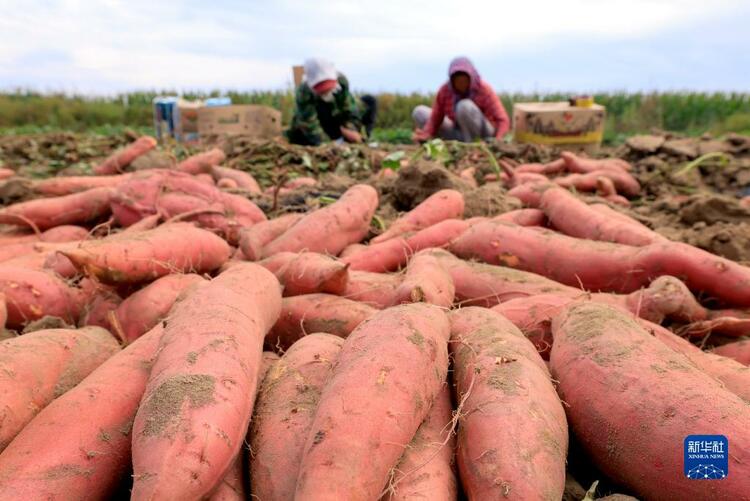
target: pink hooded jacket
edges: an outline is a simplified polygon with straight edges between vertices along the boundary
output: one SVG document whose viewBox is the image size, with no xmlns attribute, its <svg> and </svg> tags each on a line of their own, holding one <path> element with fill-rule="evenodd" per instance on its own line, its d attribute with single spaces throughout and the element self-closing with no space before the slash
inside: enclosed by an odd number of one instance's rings
<svg viewBox="0 0 750 501">
<path fill-rule="evenodd" d="M 483 81 L 470 60 L 465 57 L 459 57 L 451 61 L 449 68 L 449 79 L 439 90 L 432 107 L 432 112 L 429 120 L 424 129 L 430 136 L 434 138 L 445 116 L 455 122 L 455 105 L 459 100 L 467 98 L 473 101 L 496 130 L 495 137 L 502 138 L 510 128 L 510 120 L 501 102 L 489 84 Z M 460 95 L 455 92 L 451 83 L 450 79 L 456 72 L 463 72 L 469 75 L 471 83 L 469 91 L 466 95 Z"/>
</svg>

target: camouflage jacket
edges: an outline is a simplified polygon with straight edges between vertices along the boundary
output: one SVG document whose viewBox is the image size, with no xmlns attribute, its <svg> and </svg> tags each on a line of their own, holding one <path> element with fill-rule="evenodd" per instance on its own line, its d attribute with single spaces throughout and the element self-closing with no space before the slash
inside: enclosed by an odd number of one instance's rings
<svg viewBox="0 0 750 501">
<path fill-rule="evenodd" d="M 308 85 L 304 82 L 297 88 L 295 97 L 296 107 L 291 124 L 291 129 L 295 129 L 296 132 L 310 138 L 317 138 L 319 143 L 324 131 L 332 141 L 341 137 L 339 126 L 359 131 L 362 127 L 361 118 L 361 111 L 357 105 L 357 101 L 350 91 L 348 81 L 344 75 L 339 74 L 338 81 L 340 88 L 335 94 L 333 102 L 326 102 L 316 95 Z"/>
</svg>

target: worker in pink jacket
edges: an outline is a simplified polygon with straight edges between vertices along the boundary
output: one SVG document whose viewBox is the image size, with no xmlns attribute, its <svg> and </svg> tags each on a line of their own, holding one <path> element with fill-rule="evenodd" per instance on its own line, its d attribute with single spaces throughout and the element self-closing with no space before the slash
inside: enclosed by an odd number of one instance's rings
<svg viewBox="0 0 750 501">
<path fill-rule="evenodd" d="M 489 84 L 482 80 L 471 61 L 465 57 L 457 57 L 449 65 L 449 81 L 442 85 L 435 98 L 432 108 L 422 105 L 416 107 L 412 115 L 417 127 L 413 135 L 413 140 L 420 142 L 436 137 L 469 142 L 477 139 L 502 138 L 510 129 L 510 121 L 504 108 L 497 95 Z"/>
</svg>

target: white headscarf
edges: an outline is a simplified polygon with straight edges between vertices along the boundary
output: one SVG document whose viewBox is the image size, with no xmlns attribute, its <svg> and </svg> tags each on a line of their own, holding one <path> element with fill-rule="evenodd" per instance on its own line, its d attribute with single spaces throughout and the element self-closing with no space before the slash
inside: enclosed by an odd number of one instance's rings
<svg viewBox="0 0 750 501">
<path fill-rule="evenodd" d="M 305 80 L 311 88 L 326 80 L 337 80 L 338 76 L 338 73 L 333 63 L 325 59 L 319 58 L 312 58 L 305 61 L 304 68 Z"/>
</svg>

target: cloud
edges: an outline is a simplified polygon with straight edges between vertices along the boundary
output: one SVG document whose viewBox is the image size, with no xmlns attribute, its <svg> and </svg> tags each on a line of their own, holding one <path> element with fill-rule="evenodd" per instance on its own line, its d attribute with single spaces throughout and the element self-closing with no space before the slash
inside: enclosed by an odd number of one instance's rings
<svg viewBox="0 0 750 501">
<path fill-rule="evenodd" d="M 448 0 L 402 2 L 393 0 L 374 2 L 333 0 L 325 2 L 282 0 L 274 2 L 216 0 L 211 4 L 198 0 L 180 0 L 171 2 L 108 0 L 94 2 L 79 0 L 0 0 L 0 86 L 105 93 L 141 88 L 211 89 L 216 88 L 281 88 L 290 84 L 290 66 L 313 54 L 331 58 L 347 73 L 367 78 L 368 86 L 406 90 L 443 77 L 445 63 L 455 54 L 465 53 L 486 64 L 516 59 L 521 54 L 532 54 L 542 64 L 556 65 L 545 54 L 574 40 L 585 46 L 607 45 L 625 50 L 639 41 L 707 18 L 732 15 L 743 3 L 739 0 L 715 0 L 709 4 L 698 0 L 527 0 L 523 2 L 474 1 L 458 3 Z M 424 79 L 410 73 L 428 72 Z"/>
</svg>

